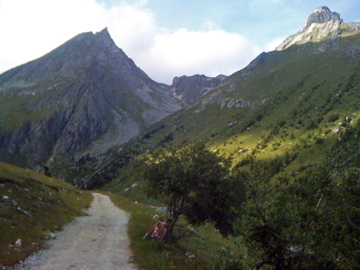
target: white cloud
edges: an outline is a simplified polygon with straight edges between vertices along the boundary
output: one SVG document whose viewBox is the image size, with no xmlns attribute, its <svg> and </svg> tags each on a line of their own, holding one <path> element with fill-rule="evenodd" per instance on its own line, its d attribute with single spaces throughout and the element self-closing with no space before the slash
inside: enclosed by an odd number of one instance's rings
<svg viewBox="0 0 360 270">
<path fill-rule="evenodd" d="M 94 0 L 31 0 L 0 0 L 0 35 L 2 39 L 0 46 L 0 72 L 39 57 L 60 45 L 77 34 L 90 31 L 96 32 L 107 26 L 112 37 L 117 45 L 141 68 L 152 78 L 157 81 L 169 83 L 174 76 L 191 75 L 198 73 L 213 76 L 221 73 L 228 75 L 242 68 L 260 53 L 260 49 L 250 43 L 245 37 L 219 29 L 213 29 L 213 24 L 209 21 L 203 31 L 191 31 L 187 29 L 170 30 L 156 24 L 155 15 L 146 6 L 147 1 L 140 1 L 132 5 L 125 2 L 109 7 L 98 3 Z"/>
<path fill-rule="evenodd" d="M 0 35 L 2 38 L 0 45 L 0 72 L 12 67 L 26 62 L 32 60 L 41 56 L 65 42 L 65 41 L 82 32 L 96 30 L 100 30 L 106 26 L 105 21 L 105 13 L 103 8 L 93 0 L 63 0 L 59 1 L 39 0 L 34 0 L 30 1 L 24 0 L 1 0 L 0 5 Z"/>
<path fill-rule="evenodd" d="M 209 76 L 215 76 L 222 73 L 228 75 L 240 69 L 250 62 L 261 50 L 256 47 L 252 46 L 245 38 L 239 35 L 226 32 L 222 30 L 199 31 L 197 32 L 184 29 L 180 29 L 171 33 L 164 32 L 156 34 L 156 40 L 148 56 L 143 63 L 144 68 L 151 71 L 151 66 L 157 66 L 153 73 L 153 77 L 162 78 L 168 80 L 174 76 L 200 74 L 205 74 Z M 161 73 L 157 73 L 158 69 Z"/>
<path fill-rule="evenodd" d="M 107 10 L 108 25 L 109 31 L 113 39 L 119 47 L 125 51 L 125 53 L 135 56 L 138 54 L 144 55 L 152 47 L 156 33 L 158 30 L 154 18 L 154 14 L 142 6 L 137 5 L 133 6 L 122 2 L 120 5 L 113 7 L 109 10 Z"/>
<path fill-rule="evenodd" d="M 275 48 L 281 44 L 285 39 L 285 37 L 278 37 L 265 44 L 265 51 L 267 52 L 275 50 Z"/>
</svg>

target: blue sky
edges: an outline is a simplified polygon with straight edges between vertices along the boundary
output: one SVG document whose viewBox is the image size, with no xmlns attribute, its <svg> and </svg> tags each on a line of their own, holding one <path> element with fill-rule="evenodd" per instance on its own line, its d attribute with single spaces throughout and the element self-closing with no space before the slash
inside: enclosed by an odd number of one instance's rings
<svg viewBox="0 0 360 270">
<path fill-rule="evenodd" d="M 216 27 L 248 37 L 253 41 L 260 45 L 269 42 L 273 37 L 290 35 L 299 30 L 309 14 L 318 7 L 323 6 L 327 6 L 333 11 L 340 13 L 345 21 L 351 22 L 360 18 L 360 0 L 330 0 L 326 1 L 312 0 L 200 0 L 196 1 L 186 0 L 148 0 L 146 6 L 155 13 L 158 24 L 174 29 L 183 27 L 193 30 L 200 30 L 210 22 Z M 112 3 L 116 1 L 109 0 L 104 2 Z"/>
<path fill-rule="evenodd" d="M 243 68 L 261 52 L 273 50 L 282 40 L 300 30 L 309 14 L 320 6 L 328 6 L 331 11 L 338 12 L 345 22 L 360 22 L 360 0 L 354 0 L 205 0 L 65 0 L 0 0 L 0 73 L 11 68 L 42 56 L 79 33 L 92 31 L 94 33 L 108 27 L 110 34 L 117 45 L 142 69 L 154 80 L 170 84 L 174 76 L 204 74 L 210 76 L 221 74 L 229 75 Z"/>
</svg>

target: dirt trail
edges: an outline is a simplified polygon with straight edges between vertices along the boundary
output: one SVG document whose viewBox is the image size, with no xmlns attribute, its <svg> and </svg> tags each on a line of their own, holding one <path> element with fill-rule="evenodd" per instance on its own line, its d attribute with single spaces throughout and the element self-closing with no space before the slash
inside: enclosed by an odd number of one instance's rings
<svg viewBox="0 0 360 270">
<path fill-rule="evenodd" d="M 55 270 L 74 269 L 92 270 L 125 269 L 137 269 L 129 262 L 131 254 L 129 247 L 129 241 L 127 233 L 127 223 L 129 218 L 128 214 L 114 205 L 111 201 L 109 197 L 98 193 L 93 193 L 94 199 L 88 212 L 89 216 L 80 217 L 64 228 L 64 230 L 58 234 L 58 238 L 52 241 L 50 248 L 41 252 L 36 255 L 29 258 L 16 269 L 37 269 Z"/>
</svg>

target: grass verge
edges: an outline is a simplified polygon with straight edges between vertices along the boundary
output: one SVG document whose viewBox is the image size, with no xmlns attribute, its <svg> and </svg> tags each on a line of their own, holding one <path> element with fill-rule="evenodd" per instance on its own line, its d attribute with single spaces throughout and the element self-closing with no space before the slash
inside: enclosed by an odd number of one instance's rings
<svg viewBox="0 0 360 270">
<path fill-rule="evenodd" d="M 159 212 L 148 206 L 138 204 L 122 196 L 116 195 L 112 193 L 102 192 L 104 194 L 109 196 L 115 205 L 131 214 L 128 226 L 128 232 L 131 243 L 130 247 L 133 253 L 132 261 L 141 269 L 185 269 L 189 270 L 202 269 L 241 269 L 238 258 L 247 252 L 235 243 L 236 239 L 232 237 L 224 238 L 209 224 L 198 229 L 197 233 L 180 240 L 175 244 L 171 244 L 164 242 L 159 242 L 148 238 L 144 240 L 143 237 L 150 227 L 152 227 L 156 221 L 151 218 L 156 214 L 165 216 L 165 212 Z"/>
<path fill-rule="evenodd" d="M 0 265 L 5 269 L 14 265 L 41 249 L 44 248 L 51 232 L 55 232 L 59 230 L 77 216 L 84 215 L 83 209 L 90 206 L 92 199 L 91 193 L 79 190 L 66 182 L 8 164 L 0 162 Z"/>
</svg>

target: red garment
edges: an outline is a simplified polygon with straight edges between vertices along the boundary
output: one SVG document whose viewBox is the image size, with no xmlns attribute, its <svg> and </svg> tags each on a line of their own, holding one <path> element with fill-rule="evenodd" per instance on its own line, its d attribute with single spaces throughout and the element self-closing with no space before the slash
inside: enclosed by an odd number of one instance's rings
<svg viewBox="0 0 360 270">
<path fill-rule="evenodd" d="M 154 228 L 153 231 L 152 235 L 150 236 L 153 238 L 157 236 L 164 228 L 166 224 L 166 223 L 160 220 L 155 224 L 156 225 L 152 228 Z"/>
</svg>

